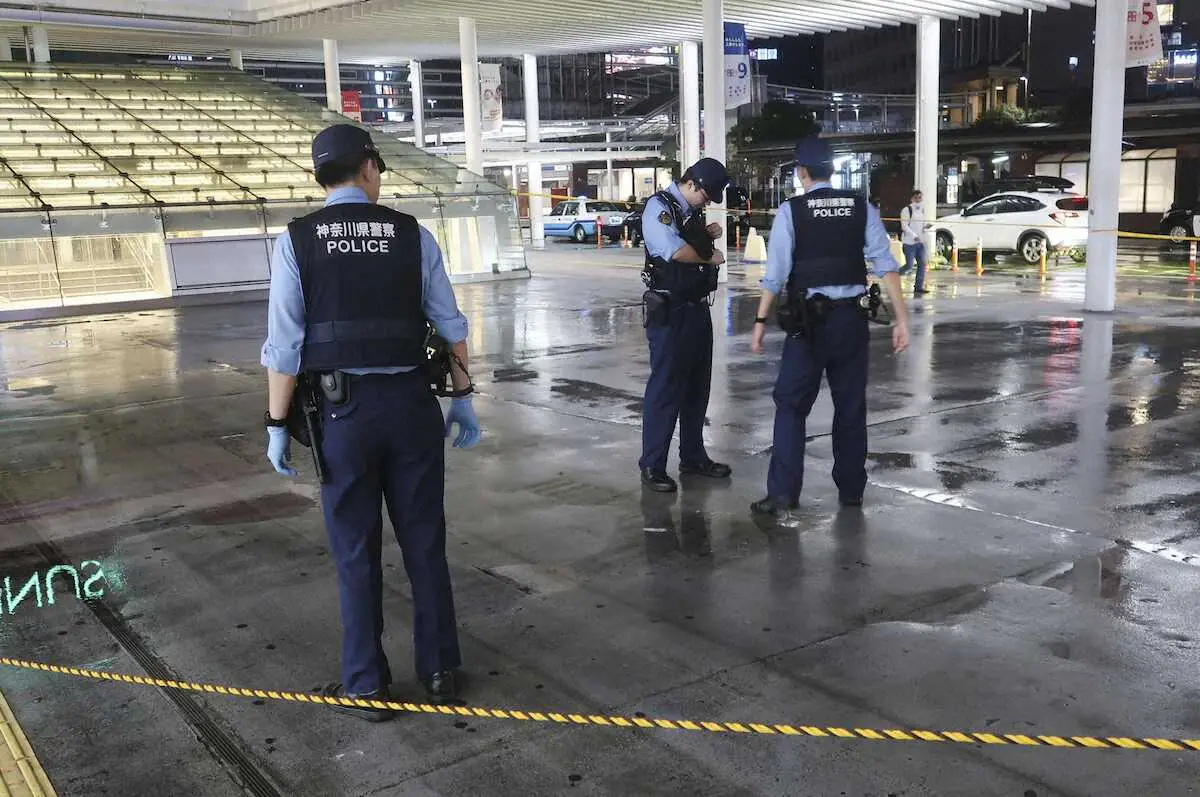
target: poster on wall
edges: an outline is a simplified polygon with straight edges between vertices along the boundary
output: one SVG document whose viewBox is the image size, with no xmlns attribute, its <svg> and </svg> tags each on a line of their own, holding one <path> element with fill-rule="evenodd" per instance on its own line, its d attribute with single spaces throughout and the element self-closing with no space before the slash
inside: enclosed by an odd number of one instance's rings
<svg viewBox="0 0 1200 797">
<path fill-rule="evenodd" d="M 1128 0 L 1127 27 L 1127 43 L 1126 68 L 1146 66 L 1163 59 L 1163 52 L 1161 30 L 1155 0 Z"/>
<path fill-rule="evenodd" d="M 355 90 L 342 90 L 342 111 L 344 115 L 356 121 L 361 122 L 362 120 L 360 92 Z"/>
<path fill-rule="evenodd" d="M 725 69 L 726 79 L 726 110 L 733 110 L 751 101 L 751 81 L 750 58 L 744 24 L 725 22 L 724 28 Z"/>
<path fill-rule="evenodd" d="M 483 132 L 496 132 L 502 130 L 503 114 L 500 65 L 481 63 L 479 67 L 481 102 L 481 119 Z"/>
</svg>

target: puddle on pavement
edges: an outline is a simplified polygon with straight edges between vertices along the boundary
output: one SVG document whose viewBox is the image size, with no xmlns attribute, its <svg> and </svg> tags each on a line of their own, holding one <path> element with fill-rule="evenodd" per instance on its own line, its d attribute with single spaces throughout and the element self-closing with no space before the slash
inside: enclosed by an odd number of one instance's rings
<svg viewBox="0 0 1200 797">
<path fill-rule="evenodd" d="M 1127 603 L 1130 598 L 1131 585 L 1124 573 L 1130 551 L 1124 546 L 1114 546 L 1097 555 L 1089 555 L 1055 568 L 1048 575 L 1034 576 L 1022 580 L 1032 585 L 1050 587 L 1081 598 L 1097 598 L 1119 604 Z"/>
<path fill-rule="evenodd" d="M 312 499 L 290 492 L 283 492 L 244 501 L 237 501 L 227 504 L 198 510 L 180 515 L 174 522 L 181 525 L 191 524 L 216 526 L 223 525 L 246 524 L 301 516 L 315 507 L 316 503 Z"/>
<path fill-rule="evenodd" d="M 563 395 L 569 399 L 575 401 L 585 402 L 595 406 L 602 402 L 620 402 L 628 404 L 634 402 L 641 402 L 644 397 L 623 390 L 588 381 L 563 378 L 554 378 L 551 392 Z"/>
<path fill-rule="evenodd" d="M 531 381 L 539 378 L 539 372 L 517 367 L 512 368 L 501 368 L 493 370 L 492 381 L 496 383 L 521 382 Z"/>
<path fill-rule="evenodd" d="M 969 483 L 994 481 L 998 475 L 994 472 L 986 469 L 952 461 L 934 460 L 927 455 L 922 456 L 904 452 L 868 452 L 868 461 L 875 463 L 880 470 L 922 470 L 935 473 L 946 490 L 960 490 Z"/>
</svg>

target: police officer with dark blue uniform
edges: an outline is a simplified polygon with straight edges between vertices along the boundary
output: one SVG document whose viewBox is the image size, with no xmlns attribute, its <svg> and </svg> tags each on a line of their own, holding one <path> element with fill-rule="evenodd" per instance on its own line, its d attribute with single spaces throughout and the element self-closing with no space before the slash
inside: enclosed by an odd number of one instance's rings
<svg viewBox="0 0 1200 797">
<path fill-rule="evenodd" d="M 456 388 L 468 392 L 466 320 L 459 310 L 435 237 L 410 215 L 377 205 L 385 163 L 365 129 L 343 123 L 321 131 L 311 146 L 316 179 L 328 193 L 324 208 L 292 222 L 277 241 L 273 252 L 267 338 L 261 356 L 269 376 L 268 457 L 279 473 L 292 476 L 287 419 L 300 372 L 322 386 L 319 450 L 327 477 L 321 487 L 321 502 L 331 550 L 337 566 L 343 630 L 342 681 L 324 688 L 322 695 L 388 699 L 391 674 L 382 646 L 381 503 L 386 503 L 412 588 L 415 671 L 433 700 L 456 698 L 456 670 L 461 664 L 450 576 L 446 559 L 446 525 L 444 507 L 444 438 L 459 425 L 455 447 L 473 447 L 481 433 L 469 396 L 454 399 L 446 420 L 424 369 L 429 325 L 449 344 L 458 360 L 450 375 Z M 334 709 L 375 722 L 391 719 L 393 711 L 335 705 Z"/>
<path fill-rule="evenodd" d="M 703 435 L 711 384 L 713 332 L 710 310 L 712 293 L 717 287 L 718 269 L 725 259 L 714 243 L 723 233 L 722 225 L 705 223 L 705 207 L 711 202 L 720 202 L 730 181 L 723 163 L 707 157 L 697 162 L 667 189 L 650 197 L 643 210 L 643 236 L 646 258 L 643 279 L 648 289 L 644 294 L 644 320 L 650 353 L 651 374 L 645 391 L 643 415 L 643 450 L 639 464 L 643 485 L 658 492 L 674 492 L 678 485 L 666 472 L 670 444 L 678 422 L 680 430 L 680 473 L 727 479 L 731 474 L 730 466 L 712 461 L 706 453 Z"/>
<path fill-rule="evenodd" d="M 801 140 L 796 147 L 796 166 L 805 192 L 782 205 L 773 223 L 768 244 L 768 263 L 752 339 L 752 351 L 762 355 L 768 312 L 786 284 L 787 300 L 780 307 L 780 323 L 788 333 L 773 397 L 776 405 L 773 448 L 768 476 L 767 497 L 751 505 L 754 512 L 778 517 L 796 508 L 803 483 L 807 416 L 818 394 L 823 374 L 828 380 L 835 410 L 832 430 L 833 476 L 842 506 L 861 506 L 867 479 L 865 467 L 867 451 L 866 398 L 869 335 L 868 314 L 873 303 L 868 292 L 865 260 L 870 260 L 892 303 L 894 352 L 900 352 L 908 346 L 908 319 L 889 239 L 878 212 L 860 193 L 831 188 L 834 156 L 827 142 L 815 136 Z"/>
</svg>

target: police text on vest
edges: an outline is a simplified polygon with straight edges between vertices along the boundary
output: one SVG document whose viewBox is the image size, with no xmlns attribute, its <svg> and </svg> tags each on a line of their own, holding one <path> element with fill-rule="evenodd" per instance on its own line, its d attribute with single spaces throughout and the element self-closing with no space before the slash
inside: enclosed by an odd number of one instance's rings
<svg viewBox="0 0 1200 797">
<path fill-rule="evenodd" d="M 849 217 L 853 215 L 853 209 L 855 202 L 854 198 L 846 197 L 835 197 L 831 198 L 817 198 L 807 199 L 806 204 L 815 218 Z"/>
<path fill-rule="evenodd" d="M 369 222 L 334 222 L 327 224 L 318 224 L 316 228 L 317 237 L 326 241 L 327 253 L 386 254 L 390 253 L 391 239 L 395 238 L 395 225 L 391 223 Z"/>
</svg>

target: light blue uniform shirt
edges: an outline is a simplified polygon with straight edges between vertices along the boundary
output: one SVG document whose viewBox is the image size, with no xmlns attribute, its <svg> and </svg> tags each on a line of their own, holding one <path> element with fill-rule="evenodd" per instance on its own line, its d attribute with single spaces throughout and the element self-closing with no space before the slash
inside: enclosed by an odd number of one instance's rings
<svg viewBox="0 0 1200 797">
<path fill-rule="evenodd" d="M 794 228 L 790 203 L 785 203 L 779 209 L 772 226 L 768 243 L 766 274 L 759 285 L 777 296 L 785 287 L 793 266 Z M 899 271 L 899 265 L 891 253 L 890 241 L 878 210 L 868 202 L 864 257 L 873 264 L 875 276 L 882 277 L 887 273 Z M 811 286 L 807 292 L 809 297 L 820 292 L 831 299 L 851 298 L 865 292 L 863 285 Z M 831 187 L 830 183 L 822 181 L 814 184 L 810 191 Z"/>
<path fill-rule="evenodd" d="M 651 197 L 644 207 L 642 217 L 642 234 L 645 246 L 651 256 L 670 260 L 675 253 L 687 244 L 674 224 L 674 215 L 666 203 L 657 197 Z M 691 207 L 684 198 L 677 184 L 673 182 L 667 190 L 680 204 L 685 218 L 691 212 Z M 660 222 L 660 216 L 665 211 L 671 219 L 666 223 Z"/>
<path fill-rule="evenodd" d="M 294 375 L 299 373 L 306 326 L 305 309 L 300 273 L 289 232 L 285 230 L 277 239 L 272 257 L 268 315 L 268 334 L 261 351 L 261 364 L 280 373 Z M 466 340 L 468 327 L 467 320 L 459 310 L 437 241 L 426 228 L 420 227 L 423 309 L 427 319 L 442 337 L 452 344 Z M 330 192 L 325 205 L 369 202 L 366 192 L 356 187 L 343 187 Z M 379 368 L 345 369 L 348 373 L 397 373 L 412 370 L 412 366 Z"/>
</svg>

